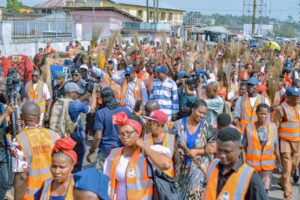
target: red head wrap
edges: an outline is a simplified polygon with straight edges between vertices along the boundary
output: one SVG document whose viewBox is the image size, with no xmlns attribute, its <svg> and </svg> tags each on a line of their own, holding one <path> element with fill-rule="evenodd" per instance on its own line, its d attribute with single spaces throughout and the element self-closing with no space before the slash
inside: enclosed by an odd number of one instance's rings
<svg viewBox="0 0 300 200">
<path fill-rule="evenodd" d="M 69 137 L 65 137 L 65 138 L 58 139 L 55 143 L 55 147 L 54 145 L 52 152 L 52 156 L 55 153 L 62 152 L 66 154 L 72 159 L 74 165 L 75 164 L 77 163 L 77 155 L 75 151 L 73 150 L 76 144 L 76 142 Z"/>
<path fill-rule="evenodd" d="M 133 127 L 138 133 L 139 134 L 141 134 L 142 128 L 141 124 L 135 120 L 131 119 L 128 118 L 125 112 L 121 112 L 115 115 L 113 115 L 113 124 L 117 124 L 119 127 L 125 125 L 129 125 Z"/>
</svg>

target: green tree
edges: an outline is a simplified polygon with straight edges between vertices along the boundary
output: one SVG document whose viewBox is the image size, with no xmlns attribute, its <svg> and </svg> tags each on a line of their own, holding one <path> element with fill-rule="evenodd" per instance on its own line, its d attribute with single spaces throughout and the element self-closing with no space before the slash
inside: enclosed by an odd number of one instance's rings
<svg viewBox="0 0 300 200">
<path fill-rule="evenodd" d="M 281 23 L 283 24 L 276 25 L 274 26 L 274 30 L 273 30 L 276 37 L 282 37 L 293 38 L 297 36 L 297 32 L 296 31 L 293 27 L 292 24 L 286 23 Z"/>
<path fill-rule="evenodd" d="M 19 12 L 20 8 L 21 8 L 22 4 L 20 1 L 16 0 L 7 0 L 7 4 L 6 9 L 7 12 Z"/>
</svg>

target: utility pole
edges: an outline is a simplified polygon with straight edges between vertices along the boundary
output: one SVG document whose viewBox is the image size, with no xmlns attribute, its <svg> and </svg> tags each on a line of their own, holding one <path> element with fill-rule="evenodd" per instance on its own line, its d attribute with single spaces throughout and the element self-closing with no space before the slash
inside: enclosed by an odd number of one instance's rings
<svg viewBox="0 0 300 200">
<path fill-rule="evenodd" d="M 146 0 L 146 5 L 147 9 L 146 13 L 147 12 L 146 16 L 147 24 L 149 21 L 149 0 Z"/>
<path fill-rule="evenodd" d="M 159 23 L 159 0 L 156 0 L 156 23 Z"/>
<path fill-rule="evenodd" d="M 156 23 L 156 0 L 153 0 L 153 22 Z"/>
<path fill-rule="evenodd" d="M 256 9 L 257 5 L 256 4 L 256 0 L 253 0 L 253 9 L 252 24 L 252 34 L 255 34 L 255 30 L 256 18 Z"/>
</svg>

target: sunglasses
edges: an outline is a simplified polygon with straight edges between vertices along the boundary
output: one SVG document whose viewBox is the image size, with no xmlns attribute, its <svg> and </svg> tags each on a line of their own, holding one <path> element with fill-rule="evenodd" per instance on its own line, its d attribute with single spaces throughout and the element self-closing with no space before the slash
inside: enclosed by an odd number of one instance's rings
<svg viewBox="0 0 300 200">
<path fill-rule="evenodd" d="M 38 75 L 32 75 L 32 77 L 38 77 Z"/>
<path fill-rule="evenodd" d="M 72 74 L 72 77 L 76 76 L 75 77 L 79 76 L 79 74 L 78 74 Z"/>
</svg>

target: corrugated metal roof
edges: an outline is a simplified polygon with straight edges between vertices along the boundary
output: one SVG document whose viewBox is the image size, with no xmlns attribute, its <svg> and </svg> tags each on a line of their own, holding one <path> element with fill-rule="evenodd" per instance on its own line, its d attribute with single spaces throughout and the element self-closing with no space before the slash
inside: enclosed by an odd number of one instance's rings
<svg viewBox="0 0 300 200">
<path fill-rule="evenodd" d="M 144 6 L 145 8 L 146 4 L 146 0 L 112 0 L 112 2 L 118 3 L 120 4 L 135 5 L 140 6 Z M 180 10 L 184 11 L 183 10 L 179 8 L 164 2 L 160 0 L 159 1 L 159 8 L 165 9 L 176 10 Z M 151 0 L 149 2 L 149 6 L 152 7 L 153 7 L 153 1 Z"/>
<path fill-rule="evenodd" d="M 34 5 L 33 8 L 62 8 L 66 6 L 65 0 L 47 0 L 47 1 Z"/>
</svg>

